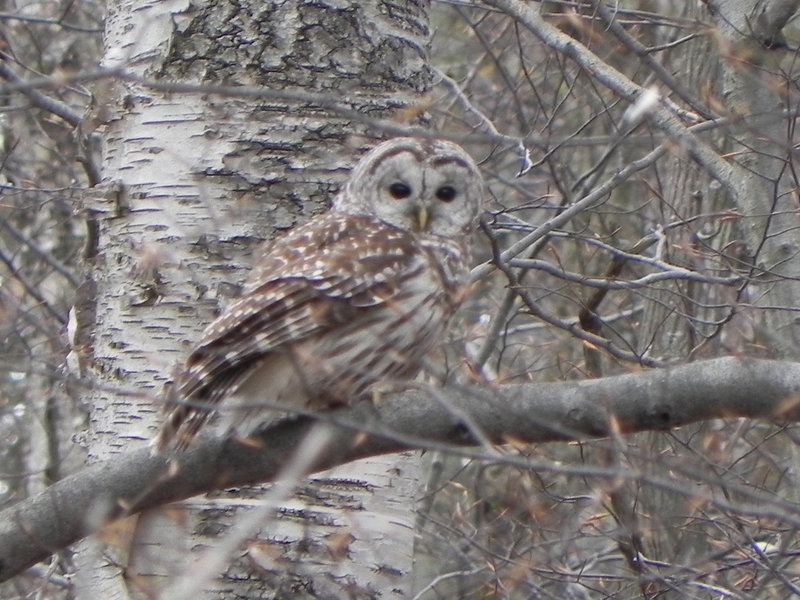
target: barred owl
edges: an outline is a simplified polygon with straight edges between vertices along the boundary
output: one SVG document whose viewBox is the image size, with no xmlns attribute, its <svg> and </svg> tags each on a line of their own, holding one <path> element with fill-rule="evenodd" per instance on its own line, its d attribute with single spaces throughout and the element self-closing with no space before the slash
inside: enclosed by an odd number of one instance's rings
<svg viewBox="0 0 800 600">
<path fill-rule="evenodd" d="M 370 393 L 376 384 L 406 380 L 417 375 L 431 349 L 441 340 L 449 319 L 463 299 L 471 258 L 470 239 L 484 194 L 484 185 L 475 163 L 460 147 L 449 142 L 402 138 L 379 144 L 359 161 L 330 211 L 266 245 L 239 298 L 206 328 L 167 396 L 167 417 L 155 443 L 157 450 L 186 448 L 200 429 L 219 413 L 232 413 L 226 429 L 244 437 L 268 419 L 275 405 L 314 410 L 333 408 Z M 225 399 L 235 407 L 218 408 Z"/>
</svg>

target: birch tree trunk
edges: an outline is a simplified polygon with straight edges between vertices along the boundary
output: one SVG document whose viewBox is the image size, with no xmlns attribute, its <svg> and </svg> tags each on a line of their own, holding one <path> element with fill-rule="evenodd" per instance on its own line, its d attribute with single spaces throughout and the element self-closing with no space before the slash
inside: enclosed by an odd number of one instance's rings
<svg viewBox="0 0 800 600">
<path fill-rule="evenodd" d="M 87 446 L 91 459 L 104 459 L 145 443 L 157 428 L 159 391 L 204 325 L 237 293 L 258 243 L 323 211 L 362 148 L 383 136 L 380 131 L 324 108 L 317 100 L 320 94 L 341 106 L 373 118 L 396 118 L 399 110 L 408 116 L 430 84 L 426 50 L 428 34 L 426 2 L 279 2 L 275 1 L 213 2 L 119 0 L 110 7 L 105 40 L 105 67 L 120 67 L 133 76 L 98 89 L 97 117 L 105 122 L 102 185 L 86 202 L 98 222 L 97 254 L 93 266 L 97 305 L 82 314 L 81 327 L 94 330 L 90 372 L 96 383 L 91 399 L 93 410 Z M 242 513 L 261 505 L 262 489 L 228 491 L 175 509 L 149 515 L 83 545 L 79 558 L 79 598 L 178 597 L 250 598 L 371 597 L 392 590 L 393 597 L 404 597 L 403 576 L 411 567 L 416 459 L 409 454 L 355 463 L 302 484 L 302 492 L 247 535 L 247 542 L 222 562 L 228 570 L 221 576 L 208 566 L 208 549 L 219 546 Z M 270 97 L 269 90 L 309 92 L 309 99 L 289 102 Z M 236 97 L 215 92 L 216 86 L 264 91 L 264 96 Z M 169 89 L 171 83 L 196 84 L 199 90 Z"/>
</svg>

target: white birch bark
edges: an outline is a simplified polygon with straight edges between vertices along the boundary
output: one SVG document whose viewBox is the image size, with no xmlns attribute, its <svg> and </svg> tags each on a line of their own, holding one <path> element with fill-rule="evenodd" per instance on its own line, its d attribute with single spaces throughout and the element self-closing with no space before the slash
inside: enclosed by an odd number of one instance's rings
<svg viewBox="0 0 800 600">
<path fill-rule="evenodd" d="M 93 412 L 87 444 L 91 458 L 104 459 L 145 443 L 157 428 L 159 390 L 204 325 L 232 297 L 244 277 L 258 241 L 304 221 L 322 210 L 353 162 L 357 149 L 381 134 L 310 103 L 290 104 L 263 99 L 238 99 L 216 94 L 161 92 L 129 79 L 104 88 L 97 99 L 104 112 L 103 188 L 86 200 L 99 222 L 98 252 L 94 271 L 97 288 L 96 319 L 90 370 L 97 384 L 91 398 Z M 426 2 L 409 2 L 400 7 L 378 2 L 209 2 L 124 0 L 111 7 L 107 25 L 105 63 L 152 81 L 228 85 L 325 93 L 346 106 L 379 118 L 414 103 L 428 86 Z M 403 597 L 413 544 L 413 498 L 416 486 L 416 461 L 412 454 L 361 461 L 314 478 L 232 556 L 225 576 L 194 570 L 202 597 L 340 597 L 357 589 L 371 597 Z M 147 515 L 121 536 L 98 537 L 82 546 L 79 556 L 78 597 L 85 598 L 157 597 L 225 535 L 242 512 L 260 503 L 262 489 L 198 499 L 179 509 Z"/>
</svg>

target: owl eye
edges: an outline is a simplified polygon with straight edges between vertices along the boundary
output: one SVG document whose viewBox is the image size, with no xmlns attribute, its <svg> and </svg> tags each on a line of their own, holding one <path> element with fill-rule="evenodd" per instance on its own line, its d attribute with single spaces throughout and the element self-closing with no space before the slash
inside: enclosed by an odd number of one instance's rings
<svg viewBox="0 0 800 600">
<path fill-rule="evenodd" d="M 457 191 L 454 187 L 445 185 L 437 189 L 435 193 L 436 198 L 444 202 L 449 202 L 455 199 L 457 195 Z"/>
<path fill-rule="evenodd" d="M 410 186 L 402 182 L 395 182 L 390 185 L 388 189 L 391 196 L 395 199 L 404 199 L 408 197 L 412 194 L 412 190 Z"/>
</svg>

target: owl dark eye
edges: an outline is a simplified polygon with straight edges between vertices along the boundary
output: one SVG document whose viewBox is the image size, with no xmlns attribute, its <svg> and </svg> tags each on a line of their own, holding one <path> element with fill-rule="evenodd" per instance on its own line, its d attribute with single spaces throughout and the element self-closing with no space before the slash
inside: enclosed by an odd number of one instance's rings
<svg viewBox="0 0 800 600">
<path fill-rule="evenodd" d="M 388 189 L 391 196 L 395 199 L 404 199 L 408 197 L 413 193 L 411 187 L 404 183 L 400 182 L 395 182 L 390 185 Z"/>
<path fill-rule="evenodd" d="M 451 186 L 442 186 L 436 190 L 435 194 L 436 198 L 444 202 L 449 202 L 455 199 L 457 192 L 455 188 Z"/>
</svg>

